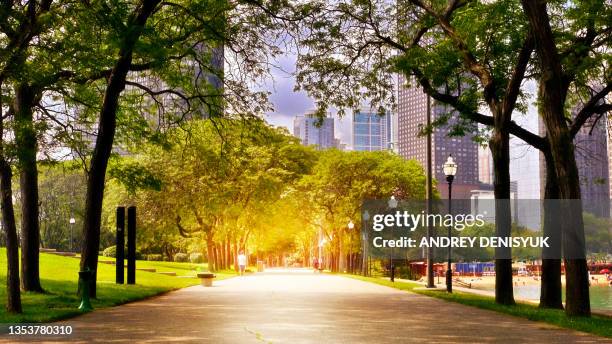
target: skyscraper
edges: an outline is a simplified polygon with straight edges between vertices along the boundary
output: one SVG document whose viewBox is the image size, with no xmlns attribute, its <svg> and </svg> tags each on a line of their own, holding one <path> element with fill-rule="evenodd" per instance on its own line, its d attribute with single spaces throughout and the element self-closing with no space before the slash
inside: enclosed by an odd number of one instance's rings
<svg viewBox="0 0 612 344">
<path fill-rule="evenodd" d="M 443 197 L 447 197 L 447 188 L 439 185 L 446 182 L 442 167 L 448 156 L 452 154 L 458 166 L 458 170 L 453 185 L 453 193 L 455 198 L 470 199 L 471 191 L 479 188 L 478 153 L 478 146 L 469 135 L 461 137 L 448 137 L 449 126 L 442 126 L 434 129 L 432 136 L 432 165 L 434 177 L 439 183 L 438 189 Z M 427 96 L 420 87 L 406 87 L 404 77 L 400 75 L 398 94 L 398 151 L 401 156 L 407 159 L 417 159 L 425 168 L 426 164 L 426 137 L 418 135 L 427 122 Z M 431 118 L 433 122 L 448 111 L 446 107 L 431 100 Z M 448 123 L 453 123 L 451 118 Z"/>
<path fill-rule="evenodd" d="M 479 163 L 478 161 L 479 175 L 479 182 L 486 184 L 493 184 L 493 164 L 492 157 L 491 153 L 489 149 L 485 147 L 480 147 L 478 150 L 478 155 Z"/>
<path fill-rule="evenodd" d="M 303 145 L 317 145 L 319 149 L 323 149 L 336 147 L 334 132 L 334 119 L 329 116 L 320 119 L 311 113 L 303 116 L 296 116 L 294 119 L 294 136 L 298 137 Z"/>
<path fill-rule="evenodd" d="M 609 172 L 608 149 L 606 123 L 606 119 L 603 118 L 595 123 L 587 123 L 577 134 L 574 139 L 576 163 L 578 168 L 584 211 L 591 213 L 597 216 L 606 217 L 610 216 L 610 191 Z"/>
<path fill-rule="evenodd" d="M 354 151 L 376 151 L 390 149 L 392 140 L 392 116 L 390 112 L 380 117 L 376 112 L 363 109 L 353 112 L 353 118 L 352 143 Z"/>
<path fill-rule="evenodd" d="M 591 118 L 585 123 L 574 138 L 574 152 L 579 175 L 583 211 L 601 217 L 609 217 L 611 212 L 610 208 L 611 202 L 610 202 L 612 186 L 610 182 L 610 165 L 609 161 L 610 155 L 607 133 L 607 122 L 604 116 L 598 122 Z M 541 196 L 544 197 L 544 190 L 546 181 L 545 162 L 542 154 L 540 154 Z M 546 132 L 545 126 L 540 118 L 539 124 L 540 126 L 540 134 L 544 135 Z"/>
</svg>

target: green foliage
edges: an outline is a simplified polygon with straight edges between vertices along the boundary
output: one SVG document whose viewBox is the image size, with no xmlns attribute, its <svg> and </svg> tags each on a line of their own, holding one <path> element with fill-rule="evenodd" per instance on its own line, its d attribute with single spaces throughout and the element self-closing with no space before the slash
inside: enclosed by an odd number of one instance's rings
<svg viewBox="0 0 612 344">
<path fill-rule="evenodd" d="M 116 258 L 116 245 L 113 245 L 103 250 L 103 254 L 101 254 L 105 257 L 109 257 Z"/>
<path fill-rule="evenodd" d="M 425 186 L 425 177 L 422 167 L 414 160 L 407 161 L 395 154 L 386 151 L 372 152 L 343 152 L 335 150 L 323 152 L 313 169 L 313 173 L 305 176 L 298 185 L 299 190 L 307 194 L 308 201 L 320 208 L 325 214 L 326 220 L 331 221 L 330 225 L 343 228 L 350 218 L 355 222 L 360 221 L 359 210 L 362 202 L 367 199 L 388 199 L 393 193 L 404 199 L 424 199 Z"/>
<path fill-rule="evenodd" d="M 163 259 L 161 254 L 147 254 L 146 256 L 146 260 L 149 261 L 162 261 Z"/>
<path fill-rule="evenodd" d="M 117 251 L 115 245 L 111 246 L 110 246 L 103 250 L 102 255 L 105 257 L 116 258 Z M 143 258 L 143 257 L 142 253 L 138 250 L 136 250 L 135 255 L 135 259 L 139 260 Z M 124 258 L 127 258 L 127 247 L 125 247 L 124 250 Z"/>
<path fill-rule="evenodd" d="M 165 145 L 143 145 L 133 158 L 120 160 L 116 165 L 129 166 L 131 170 L 145 171 L 159 181 L 159 190 L 136 183 L 127 183 L 137 187 L 131 188 L 123 182 L 125 178 L 114 178 L 108 187 L 108 195 L 105 200 L 105 218 L 114 219 L 114 206 L 121 204 L 135 204 L 139 210 L 138 239 L 139 247 L 142 251 L 171 254 L 182 251 L 200 252 L 204 250 L 203 239 L 214 231 L 219 239 L 229 235 L 245 236 L 258 228 L 258 219 L 266 217 L 268 207 L 279 199 L 287 187 L 296 181 L 311 169 L 316 157 L 314 150 L 299 144 L 297 140 L 282 130 L 272 128 L 260 121 L 220 120 L 193 120 L 181 128 L 168 131 Z"/>
<path fill-rule="evenodd" d="M 599 218 L 589 213 L 584 213 L 583 215 L 585 230 L 586 247 L 588 252 L 591 254 L 598 254 L 604 256 L 607 254 L 612 254 L 612 233 L 609 228 L 612 228 L 612 221 L 608 218 Z"/>
<path fill-rule="evenodd" d="M 317 151 L 310 147 L 305 147 L 283 130 L 272 128 L 260 121 L 216 120 L 193 120 L 182 127 L 166 132 L 164 145 L 150 144 L 141 146 L 132 157 L 116 160 L 115 166 L 130 166 L 127 170 L 143 172 L 159 181 L 159 190 L 149 187 L 143 183 L 125 182 L 124 174 L 113 174 L 105 200 L 105 221 L 111 227 L 116 205 L 135 204 L 139 210 L 138 225 L 138 248 L 144 252 L 176 256 L 180 252 L 207 252 L 207 240 L 224 245 L 227 238 L 239 249 L 246 249 L 253 254 L 266 255 L 282 252 L 296 252 L 296 262 L 307 263 L 319 229 L 315 219 L 322 219 L 329 235 L 345 227 L 350 217 L 358 224 L 360 219 L 357 213 L 362 201 L 368 198 L 388 198 L 392 193 L 404 198 L 423 199 L 425 176 L 417 161 L 407 161 L 390 152 L 342 152 L 337 150 Z M 359 238 L 354 231 L 344 245 L 353 252 L 360 250 Z"/>
<path fill-rule="evenodd" d="M 158 191 L 161 190 L 161 180 L 154 175 L 149 171 L 132 159 L 128 158 L 125 158 L 116 160 L 116 163 L 110 166 L 109 171 L 110 176 L 126 187 L 128 193 L 133 194 L 138 189 L 150 189 Z"/>
<path fill-rule="evenodd" d="M 396 274 L 399 278 L 411 280 L 419 280 L 422 276 L 412 270 L 410 266 L 406 266 L 400 266 L 396 268 Z"/>
<path fill-rule="evenodd" d="M 39 176 L 40 218 L 41 246 L 65 251 L 72 250 L 77 252 L 80 248 L 81 229 L 84 205 L 85 187 L 85 176 L 72 161 L 57 164 L 41 166 Z M 75 218 L 75 224 L 70 224 L 70 218 Z"/>
</svg>

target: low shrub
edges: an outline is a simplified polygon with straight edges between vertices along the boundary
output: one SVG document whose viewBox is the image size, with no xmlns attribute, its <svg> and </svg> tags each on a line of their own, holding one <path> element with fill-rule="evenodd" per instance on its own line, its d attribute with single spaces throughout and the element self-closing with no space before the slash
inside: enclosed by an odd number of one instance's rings
<svg viewBox="0 0 612 344">
<path fill-rule="evenodd" d="M 178 253 L 174 255 L 174 261 L 177 262 L 188 262 L 189 260 L 189 256 L 185 253 Z"/>
<path fill-rule="evenodd" d="M 160 254 L 149 254 L 147 255 L 146 256 L 146 260 L 149 261 L 162 261 L 162 255 Z"/>
<path fill-rule="evenodd" d="M 191 253 L 189 257 L 189 261 L 192 263 L 198 263 L 198 264 L 203 262 L 203 257 L 201 253 Z"/>
<path fill-rule="evenodd" d="M 116 258 L 116 246 L 114 245 L 104 249 L 103 253 L 101 254 L 105 257 L 109 257 Z M 135 253 L 135 259 L 137 260 L 141 260 L 145 258 L 141 252 L 137 251 Z M 124 248 L 124 259 L 127 259 L 127 248 L 128 247 Z"/>
<path fill-rule="evenodd" d="M 105 249 L 104 248 L 102 255 L 105 257 L 109 257 L 116 258 L 116 246 L 114 245 L 109 247 Z"/>
</svg>

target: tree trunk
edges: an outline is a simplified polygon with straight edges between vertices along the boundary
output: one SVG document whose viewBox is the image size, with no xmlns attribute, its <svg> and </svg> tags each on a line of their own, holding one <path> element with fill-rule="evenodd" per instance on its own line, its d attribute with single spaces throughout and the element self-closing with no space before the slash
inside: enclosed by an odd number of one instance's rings
<svg viewBox="0 0 612 344">
<path fill-rule="evenodd" d="M 582 215 L 582 208 L 579 179 L 573 148 L 573 144 L 567 130 L 565 132 L 550 135 L 553 146 L 552 150 L 558 179 L 560 198 L 567 200 L 560 204 L 560 210 L 557 214 L 563 214 L 563 219 L 561 223 L 562 241 L 566 274 L 566 311 L 567 315 L 590 316 L 590 297 L 589 292 L 588 269 L 586 260 L 584 226 Z"/>
<path fill-rule="evenodd" d="M 559 198 L 556 174 L 554 163 L 550 149 L 543 152 L 546 164 L 546 183 L 543 207 L 544 214 L 543 237 L 549 237 L 549 248 L 544 247 L 542 250 L 542 260 L 541 291 L 539 307 L 546 308 L 562 309 L 561 261 L 560 257 L 561 249 L 561 228 L 558 205 L 555 201 L 551 201 Z"/>
<path fill-rule="evenodd" d="M 81 270 L 90 269 L 92 273 L 90 288 L 90 297 L 96 297 L 96 284 L 102 207 L 105 185 L 105 175 L 114 140 L 116 125 L 116 115 L 119 103 L 119 97 L 125 87 L 127 74 L 131 65 L 134 46 L 139 39 L 147 20 L 154 10 L 160 0 L 144 0 L 141 5 L 137 7 L 131 19 L 122 42 L 122 46 L 108 81 L 98 122 L 98 132 L 87 178 L 87 188 L 83 232 L 84 240 L 81 253 Z"/>
<path fill-rule="evenodd" d="M 586 262 L 584 229 L 579 178 L 574 152 L 573 138 L 567 125 L 564 111 L 569 81 L 563 71 L 554 36 L 550 25 L 546 2 L 522 0 L 522 5 L 536 40 L 536 46 L 541 68 L 539 95 L 540 110 L 547 132 L 547 137 L 553 158 L 559 189 L 559 198 L 569 201 L 560 204 L 564 220 L 562 224 L 562 244 L 566 273 L 566 311 L 567 315 L 590 316 L 590 305 L 588 271 Z"/>
<path fill-rule="evenodd" d="M 221 264 L 220 253 L 219 249 L 219 245 L 217 243 L 213 243 L 213 247 L 215 266 L 216 270 L 222 270 L 223 268 Z"/>
<path fill-rule="evenodd" d="M 234 270 L 238 272 L 239 270 L 239 268 L 237 259 L 238 253 L 239 255 L 238 248 L 238 244 L 236 239 L 234 239 L 233 246 L 233 256 L 234 266 Z"/>
<path fill-rule="evenodd" d="M 19 262 L 18 239 L 15 220 L 12 196 L 12 172 L 10 167 L 3 157 L 0 157 L 0 187 L 2 214 L 2 225 L 5 231 L 6 235 L 7 269 L 7 311 L 11 313 L 22 313 L 21 297 L 20 292 L 19 267 Z"/>
<path fill-rule="evenodd" d="M 231 241 L 229 235 L 228 235 L 226 239 L 225 246 L 225 252 L 226 256 L 225 257 L 226 265 L 226 269 L 230 269 L 232 264 Z"/>
<path fill-rule="evenodd" d="M 39 275 L 39 254 L 40 244 L 38 183 L 37 158 L 37 137 L 33 122 L 33 112 L 32 108 L 36 97 L 34 90 L 28 84 L 20 83 L 15 90 L 14 110 L 16 126 L 14 132 L 20 171 L 21 215 L 21 286 L 23 290 L 28 291 L 43 292 Z"/>
<path fill-rule="evenodd" d="M 207 231 L 206 236 L 207 252 L 208 270 L 212 272 L 216 271 L 214 253 L 214 244 L 212 236 L 212 233 L 208 232 Z"/>
<path fill-rule="evenodd" d="M 4 141 L 4 116 L 1 90 L 3 82 L 0 79 L 0 205 L 2 213 L 2 226 L 6 234 L 5 240 L 7 259 L 7 303 L 6 308 L 8 313 L 22 313 L 19 268 L 19 245 L 14 212 L 12 186 L 12 172 L 11 167 L 5 158 Z"/>
<path fill-rule="evenodd" d="M 507 237 L 511 236 L 510 176 L 509 167 L 510 160 L 509 137 L 509 133 L 495 128 L 491 137 L 489 146 L 492 154 L 494 167 L 495 222 L 496 235 L 500 237 Z M 507 305 L 515 304 L 513 293 L 512 272 L 512 261 L 510 258 L 510 248 L 496 248 L 495 273 L 495 299 L 497 303 Z"/>
<path fill-rule="evenodd" d="M 219 251 L 221 258 L 221 269 L 225 270 L 226 268 L 227 270 L 227 263 L 226 259 L 227 257 L 225 251 L 226 249 L 225 240 L 222 240 L 220 244 L 219 245 Z"/>
</svg>

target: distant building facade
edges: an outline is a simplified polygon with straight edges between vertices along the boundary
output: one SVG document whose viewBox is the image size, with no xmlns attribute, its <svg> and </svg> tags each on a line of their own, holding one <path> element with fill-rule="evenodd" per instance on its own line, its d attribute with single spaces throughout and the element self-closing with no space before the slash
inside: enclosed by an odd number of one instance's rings
<svg viewBox="0 0 612 344">
<path fill-rule="evenodd" d="M 610 184 L 609 157 L 607 135 L 606 120 L 603 116 L 602 119 L 594 123 L 587 123 L 576 135 L 574 139 L 575 147 L 575 156 L 579 174 L 583 207 L 584 211 L 602 217 L 610 217 Z"/>
<path fill-rule="evenodd" d="M 352 138 L 352 146 L 355 151 L 376 151 L 392 149 L 392 116 L 390 112 L 382 116 L 372 111 L 361 109 L 353 113 Z"/>
<path fill-rule="evenodd" d="M 313 113 L 300 116 L 296 116 L 294 119 L 294 136 L 300 139 L 302 144 L 307 146 L 310 145 L 316 145 L 320 149 L 335 148 L 339 143 L 335 140 L 334 127 L 334 119 L 329 116 L 319 119 Z"/>
<path fill-rule="evenodd" d="M 610 180 L 611 169 L 607 125 L 606 117 L 602 117 L 599 121 L 590 120 L 586 122 L 574 138 L 574 148 L 576 163 L 579 175 L 583 211 L 599 217 L 609 217 L 611 213 L 611 208 L 612 187 Z M 545 161 L 542 154 L 540 154 L 540 162 L 541 192 L 542 200 L 544 197 L 544 190 L 546 182 Z M 540 128 L 539 131 L 541 135 L 545 135 L 546 131 L 543 121 L 539 121 Z"/>
<path fill-rule="evenodd" d="M 492 157 L 491 153 L 489 149 L 485 147 L 479 147 L 478 152 L 478 174 L 479 174 L 478 178 L 481 183 L 488 184 L 493 184 L 493 164 Z"/>
<path fill-rule="evenodd" d="M 469 200 L 471 196 L 471 191 L 480 189 L 478 164 L 479 160 L 478 146 L 469 135 L 461 137 L 448 137 L 449 126 L 434 128 L 432 135 L 432 169 L 434 177 L 438 182 L 438 189 L 443 198 L 447 197 L 448 192 L 442 167 L 448 156 L 452 155 L 458 166 L 457 174 L 453 186 L 453 197 Z M 418 135 L 427 122 L 427 109 L 428 97 L 420 87 L 406 87 L 404 77 L 400 75 L 399 80 L 397 117 L 398 115 L 398 129 L 397 148 L 400 155 L 407 159 L 415 159 L 421 163 L 424 168 L 426 167 L 427 142 L 426 137 Z M 446 107 L 431 100 L 431 118 L 432 122 L 448 111 Z"/>
</svg>

